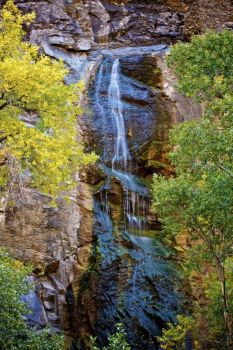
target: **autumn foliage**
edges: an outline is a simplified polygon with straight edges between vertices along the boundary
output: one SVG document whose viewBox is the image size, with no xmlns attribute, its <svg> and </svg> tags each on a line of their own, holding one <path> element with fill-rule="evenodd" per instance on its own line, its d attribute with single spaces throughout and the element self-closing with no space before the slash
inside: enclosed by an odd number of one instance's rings
<svg viewBox="0 0 233 350">
<path fill-rule="evenodd" d="M 31 180 L 31 186 L 35 187 L 44 193 L 52 196 L 56 196 L 63 191 L 75 187 L 74 176 L 77 172 L 80 165 L 86 165 L 95 160 L 96 156 L 92 154 L 85 154 L 82 147 L 77 141 L 76 117 L 80 113 L 79 100 L 82 89 L 82 83 L 67 85 L 63 82 L 67 71 L 62 61 L 54 61 L 44 55 L 39 54 L 39 48 L 23 40 L 24 36 L 23 24 L 30 24 L 34 18 L 34 14 L 22 15 L 12 0 L 9 0 L 2 11 L 2 21 L 0 25 L 0 165 L 0 184 L 2 189 L 13 187 L 17 184 L 26 172 L 30 174 Z M 28 125 L 22 120 L 25 113 L 36 116 L 34 125 Z"/>
</svg>

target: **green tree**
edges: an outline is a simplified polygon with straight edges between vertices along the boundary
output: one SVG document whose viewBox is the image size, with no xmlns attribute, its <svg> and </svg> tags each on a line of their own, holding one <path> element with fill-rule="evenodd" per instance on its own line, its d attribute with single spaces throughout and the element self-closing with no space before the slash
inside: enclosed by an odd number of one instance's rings
<svg viewBox="0 0 233 350">
<path fill-rule="evenodd" d="M 204 296 L 204 302 L 201 303 L 198 299 L 195 302 L 194 313 L 195 311 L 195 317 L 198 325 L 206 324 L 204 332 L 200 338 L 202 338 L 202 344 L 203 342 L 203 336 L 210 340 L 216 347 L 221 349 L 226 346 L 222 340 L 222 336 L 225 332 L 224 316 L 223 312 L 224 306 L 224 300 L 222 296 L 221 288 L 221 284 L 218 277 L 215 269 L 212 270 L 207 273 L 209 274 L 203 275 L 203 281 L 197 286 L 202 288 L 202 292 Z M 233 288 L 233 262 L 232 257 L 226 259 L 225 264 L 225 279 L 226 287 L 228 298 L 228 311 L 231 316 L 233 313 L 233 294 L 232 296 Z"/>
<path fill-rule="evenodd" d="M 181 350 L 186 350 L 186 339 L 188 335 L 193 329 L 195 323 L 194 319 L 190 317 L 186 317 L 182 315 L 178 315 L 177 320 L 177 324 L 168 323 L 166 329 L 163 329 L 163 333 L 161 337 L 158 337 L 159 343 L 160 341 L 160 346 L 161 350 L 172 350 L 176 349 Z M 195 348 L 194 347 L 195 350 L 199 349 L 197 344 L 194 344 Z"/>
<path fill-rule="evenodd" d="M 103 347 L 102 350 L 129 350 L 131 349 L 127 342 L 126 337 L 126 333 L 124 329 L 122 324 L 117 324 L 117 331 L 116 333 L 109 336 L 108 339 L 109 343 L 107 347 Z M 98 346 L 96 344 L 96 338 L 91 338 L 91 340 L 92 350 L 100 350 Z"/>
<path fill-rule="evenodd" d="M 22 15 L 12 0 L 8 0 L 1 13 L 2 19 L 0 26 L 0 146 L 0 182 L 1 188 L 13 189 L 17 184 L 22 183 L 22 174 L 29 169 L 31 176 L 31 185 L 48 195 L 54 196 L 75 186 L 74 176 L 80 165 L 88 164 L 96 160 L 96 156 L 92 154 L 84 154 L 83 148 L 77 141 L 76 117 L 81 112 L 78 103 L 83 88 L 81 83 L 68 86 L 63 82 L 68 71 L 62 62 L 54 61 L 43 55 L 39 54 L 39 48 L 24 41 L 23 24 L 30 24 L 34 18 L 34 14 Z M 22 116 L 26 111 L 37 116 L 37 121 L 33 128 L 22 121 Z"/>
<path fill-rule="evenodd" d="M 201 119 L 183 123 L 175 127 L 171 133 L 171 143 L 173 150 L 169 156 L 176 169 L 177 177 L 168 179 L 155 175 L 153 184 L 154 210 L 160 218 L 166 235 L 174 236 L 183 231 L 188 232 L 189 237 L 196 252 L 196 258 L 202 256 L 202 263 L 206 263 L 215 271 L 222 300 L 221 310 L 225 324 L 226 345 L 227 349 L 232 349 L 232 317 L 229 311 L 229 291 L 226 280 L 226 261 L 232 253 L 233 241 L 233 114 L 233 95 L 232 91 L 233 77 L 233 33 L 225 30 L 220 33 L 210 33 L 200 36 L 194 36 L 189 44 L 179 43 L 172 48 L 167 62 L 177 75 L 179 88 L 182 93 L 202 103 L 205 110 Z"/>
<path fill-rule="evenodd" d="M 22 302 L 21 297 L 29 291 L 30 287 L 25 279 L 32 271 L 31 267 L 26 267 L 20 262 L 11 258 L 7 252 L 1 249 L 0 252 L 0 283 L 1 287 L 0 292 L 0 349 L 5 350 L 63 350 L 63 337 L 59 335 L 50 335 L 47 330 L 38 333 L 34 330 L 28 327 L 23 317 L 30 312 L 25 304 Z"/>
</svg>

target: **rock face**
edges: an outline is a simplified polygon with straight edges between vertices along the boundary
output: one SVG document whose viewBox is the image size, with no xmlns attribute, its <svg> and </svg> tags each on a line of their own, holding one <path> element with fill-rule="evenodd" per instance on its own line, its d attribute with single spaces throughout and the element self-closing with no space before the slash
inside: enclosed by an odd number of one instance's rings
<svg viewBox="0 0 233 350">
<path fill-rule="evenodd" d="M 172 122 L 178 123 L 181 122 L 191 120 L 198 118 L 202 115 L 203 110 L 201 105 L 193 102 L 194 101 L 190 98 L 185 97 L 179 93 L 178 94 L 177 87 L 177 79 L 176 77 L 167 66 L 165 61 L 166 57 L 166 54 L 158 56 L 157 63 L 161 71 L 161 77 L 162 81 L 163 91 L 165 95 L 173 105 L 173 108 L 170 106 L 169 110 L 171 114 Z"/>
<path fill-rule="evenodd" d="M 161 43 L 174 41 L 173 40 L 181 37 L 181 28 L 183 21 L 184 14 L 183 11 L 182 6 L 175 10 L 170 6 L 168 1 L 134 1 L 129 2 L 124 5 L 118 5 L 110 3 L 106 1 L 103 2 L 106 9 L 110 15 L 111 22 L 110 29 L 110 37 L 114 42 L 118 42 L 122 44 L 129 43 L 136 45 Z"/>
<path fill-rule="evenodd" d="M 61 326 L 66 330 L 69 330 L 69 322 L 66 304 L 67 304 L 66 295 L 67 289 L 88 267 L 89 261 L 88 261 L 93 239 L 92 234 L 92 193 L 90 185 L 80 182 L 75 192 L 70 195 L 72 200 L 70 204 L 60 201 L 57 208 L 50 207 L 50 199 L 32 190 L 25 189 L 23 195 L 14 206 L 7 209 L 5 215 L 5 222 L 1 224 L 0 245 L 8 248 L 16 258 L 20 259 L 27 262 L 33 262 L 34 268 L 34 280 L 38 282 L 36 290 L 26 297 L 33 310 L 33 315 L 29 317 L 30 320 L 37 323 L 42 326 L 49 322 L 55 329 Z M 37 300 L 39 296 L 41 303 Z"/>
<path fill-rule="evenodd" d="M 69 50 L 86 51 L 90 50 L 94 42 L 104 40 L 104 38 L 108 36 L 109 26 L 109 16 L 100 0 L 92 1 L 85 0 L 81 1 L 56 0 L 51 2 L 44 1 L 24 2 L 19 1 L 19 8 L 24 12 L 35 11 L 36 15 L 36 21 L 34 25 L 32 25 L 30 36 L 31 41 L 35 42 L 43 40 L 52 45 L 58 46 Z"/>
<path fill-rule="evenodd" d="M 0 218 L 5 216 L 5 221 L 1 224 L 0 245 L 8 247 L 16 258 L 34 262 L 35 269 L 33 279 L 38 282 L 36 289 L 24 299 L 34 308 L 29 320 L 43 327 L 49 321 L 55 329 L 62 327 L 69 336 L 87 341 L 90 333 L 95 333 L 97 314 L 103 305 L 108 313 L 106 300 L 110 294 L 111 299 L 120 295 L 135 292 L 134 283 L 137 278 L 141 289 L 145 283 L 152 289 L 149 278 L 145 282 L 132 267 L 132 246 L 141 242 L 120 241 L 112 247 L 111 258 L 115 263 L 95 266 L 99 258 L 96 243 L 96 233 L 93 229 L 94 217 L 93 193 L 97 191 L 105 177 L 102 172 L 96 169 L 89 172 L 83 171 L 78 187 L 71 195 L 71 204 L 60 201 L 57 208 L 51 207 L 49 199 L 34 191 L 26 189 L 23 197 L 19 198 L 15 205 L 5 209 L 4 198 L 0 199 Z M 70 75 L 66 78 L 68 82 L 77 81 L 80 77 L 84 78 L 87 85 L 105 56 L 106 62 L 106 69 L 110 69 L 112 58 L 106 59 L 110 51 L 104 50 L 126 46 L 169 44 L 183 37 L 188 40 L 193 33 L 201 33 L 210 28 L 219 30 L 224 27 L 233 28 L 233 4 L 231 0 L 133 0 L 129 1 L 99 0 L 63 0 L 37 1 L 15 0 L 22 12 L 36 11 L 36 21 L 29 29 L 27 39 L 40 45 L 46 54 L 57 59 L 62 57 L 70 69 Z M 177 94 L 175 77 L 168 71 L 162 56 L 145 55 L 141 56 L 135 53 L 129 57 L 125 54 L 121 58 L 123 93 L 122 98 L 127 117 L 126 123 L 127 135 L 130 149 L 137 164 L 140 175 L 150 180 L 152 173 L 156 171 L 168 175 L 174 170 L 168 164 L 166 139 L 168 128 L 172 122 L 186 120 L 198 116 L 201 112 L 201 107 Z M 109 148 L 105 155 L 110 163 L 113 135 L 110 124 L 105 126 L 96 118 L 93 133 L 89 134 L 89 128 L 92 121 L 88 109 L 86 115 L 79 124 L 80 135 L 88 150 L 95 149 L 100 155 L 103 149 L 103 137 L 107 134 Z M 115 226 L 120 224 L 123 191 L 120 181 L 114 180 L 109 195 L 111 204 L 114 209 L 112 220 Z M 105 287 L 109 276 L 118 282 L 103 301 L 101 294 Z M 157 222 L 149 212 L 150 227 L 156 228 Z M 108 94 L 107 83 L 100 93 L 104 97 Z M 124 285 L 131 279 L 131 290 L 124 290 Z M 97 228 L 102 229 L 102 219 L 96 222 Z M 102 232 L 102 247 L 107 236 Z M 103 325 L 105 314 L 101 313 L 100 318 Z M 101 271 L 103 276 L 98 280 L 96 276 Z M 117 311 L 121 316 L 122 310 L 120 306 Z M 128 302 L 127 312 L 132 308 Z M 0 0 L 0 7 L 6 2 Z M 137 318 L 142 316 L 130 315 Z M 103 329 L 97 327 L 103 333 Z M 139 328 L 138 334 L 142 334 Z"/>
<path fill-rule="evenodd" d="M 44 41 L 52 45 L 61 47 L 69 50 L 84 51 L 88 51 L 98 43 L 106 43 L 110 41 L 121 45 L 126 43 L 131 45 L 152 44 L 162 42 L 170 43 L 181 36 L 185 8 L 182 1 L 173 1 L 135 0 L 127 2 L 116 2 L 96 0 L 64 0 L 42 1 L 15 1 L 23 12 L 35 11 L 36 15 L 36 21 L 32 26 L 30 30 L 30 41 L 40 43 Z M 1 0 L 0 4 L 6 2 Z"/>
<path fill-rule="evenodd" d="M 30 29 L 30 40 L 39 44 L 44 41 L 53 46 L 80 52 L 88 52 L 99 44 L 104 44 L 108 43 L 115 46 L 130 45 L 150 45 L 160 43 L 171 43 L 178 39 L 184 38 L 189 39 L 192 34 L 201 33 L 210 28 L 219 30 L 224 27 L 233 28 L 233 4 L 231 0 L 129 0 L 116 1 L 112 0 L 64 0 L 42 1 L 27 1 L 15 0 L 22 12 L 35 11 L 36 15 L 36 20 Z M 0 0 L 1 7 L 7 0 Z"/>
<path fill-rule="evenodd" d="M 195 0 L 191 2 L 186 15 L 185 18 L 183 33 L 185 39 L 189 39 L 193 34 L 198 34 L 206 32 L 206 30 L 211 29 L 222 30 L 220 29 L 226 28 L 233 29 L 233 4 L 232 0 L 225 0 L 221 1 L 217 0 Z"/>
<path fill-rule="evenodd" d="M 125 45 L 150 45 L 160 43 L 170 43 L 183 37 L 189 39 L 192 34 L 201 33 L 210 28 L 219 30 L 224 27 L 233 28 L 233 5 L 232 0 L 132 0 L 113 1 L 115 0 L 64 0 L 42 1 L 27 1 L 15 0 L 19 7 L 23 12 L 35 11 L 36 15 L 36 20 L 30 30 L 30 41 L 40 43 L 44 40 L 51 45 L 61 47 L 68 50 L 72 50 L 82 52 L 88 52 L 98 44 Z M 0 0 L 1 7 L 7 0 Z"/>
</svg>

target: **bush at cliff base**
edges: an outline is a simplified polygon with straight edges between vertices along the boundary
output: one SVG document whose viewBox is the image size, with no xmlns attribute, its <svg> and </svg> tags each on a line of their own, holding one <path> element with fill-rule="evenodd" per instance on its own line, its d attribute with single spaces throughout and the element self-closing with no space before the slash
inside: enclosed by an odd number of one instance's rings
<svg viewBox="0 0 233 350">
<path fill-rule="evenodd" d="M 29 327 L 25 321 L 25 317 L 30 311 L 22 300 L 22 296 L 28 293 L 30 287 L 27 282 L 27 276 L 32 272 L 32 268 L 29 266 L 25 266 L 20 262 L 11 258 L 9 254 L 4 250 L 0 249 L 0 254 L 0 334 L 0 350 L 63 350 L 63 336 L 50 334 L 49 329 L 37 331 Z"/>
</svg>

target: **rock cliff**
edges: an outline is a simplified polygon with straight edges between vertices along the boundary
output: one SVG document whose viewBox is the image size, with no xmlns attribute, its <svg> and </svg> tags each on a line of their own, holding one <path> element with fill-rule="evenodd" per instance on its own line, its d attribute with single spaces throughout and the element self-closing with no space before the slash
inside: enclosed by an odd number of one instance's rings
<svg viewBox="0 0 233 350">
<path fill-rule="evenodd" d="M 101 180 L 101 175 L 93 170 L 80 175 L 80 181 L 73 193 L 70 194 L 71 202 L 67 203 L 60 200 L 56 209 L 50 206 L 49 198 L 29 189 L 25 190 L 24 196 L 12 207 L 1 209 L 6 219 L 1 223 L 0 245 L 8 247 L 16 257 L 25 261 L 33 261 L 35 266 L 35 279 L 38 283 L 35 291 L 28 296 L 28 302 L 34 305 L 34 312 L 30 320 L 43 326 L 49 321 L 56 328 L 63 327 L 69 336 L 73 336 L 76 318 L 73 312 L 79 307 L 82 323 L 77 322 L 81 334 L 92 331 L 96 310 L 90 292 L 99 281 L 91 281 L 91 289 L 85 292 L 83 297 L 77 300 L 77 295 L 84 287 L 95 259 L 93 247 L 96 239 L 93 229 L 93 194 Z M 189 39 L 193 33 L 201 33 L 210 28 L 219 30 L 224 27 L 233 28 L 233 2 L 229 0 L 134 0 L 128 1 L 70 0 L 31 1 L 17 0 L 17 4 L 23 12 L 36 11 L 36 21 L 28 30 L 27 39 L 40 45 L 45 52 L 54 58 L 63 58 L 72 72 L 68 80 L 73 81 L 78 79 L 77 70 L 83 70 L 87 84 L 94 74 L 103 57 L 101 50 L 105 48 L 159 44 L 170 44 L 179 39 Z M 133 150 L 133 134 L 136 139 L 142 140 L 140 150 L 135 149 L 135 154 L 139 153 L 138 160 L 141 174 L 150 177 L 155 170 L 164 173 L 173 171 L 167 165 L 167 150 L 165 142 L 168 126 L 175 120 L 184 120 L 188 115 L 193 117 L 200 113 L 200 107 L 195 106 L 175 91 L 175 78 L 167 69 L 162 56 L 128 63 L 126 59 L 123 65 L 124 74 L 140 82 L 138 92 L 144 85 L 153 86 L 154 90 L 144 89 L 146 103 L 140 100 L 140 93 L 136 97 L 125 91 L 124 101 L 134 104 L 136 113 L 142 106 L 148 114 L 153 115 L 154 102 L 156 98 L 157 113 L 161 119 L 159 131 L 153 132 L 148 136 L 137 134 L 138 125 L 129 126 L 128 131 Z M 88 149 L 95 149 L 97 141 L 88 131 L 88 109 L 79 121 L 80 136 Z M 115 192 L 119 192 L 119 184 L 115 183 Z M 121 277 L 124 284 L 124 268 Z M 6 1 L 0 1 L 1 7 Z M 155 134 L 158 142 L 154 143 Z M 86 302 L 85 308 L 81 305 Z"/>
<path fill-rule="evenodd" d="M 85 51 L 89 51 L 94 48 L 96 44 L 127 45 L 136 45 L 161 43 L 169 43 L 181 38 L 188 38 L 195 33 L 201 33 L 211 28 L 219 30 L 224 27 L 232 28 L 233 24 L 233 18 L 232 9 L 233 5 L 232 0 L 155 0 L 124 0 L 120 1 L 108 0 L 66 0 L 38 1 L 16 0 L 20 9 L 25 12 L 31 11 L 35 11 L 36 15 L 36 20 L 30 29 L 30 40 L 34 42 L 40 42 L 42 39 L 52 45 L 62 47 L 69 50 Z M 4 4 L 6 0 L 0 0 L 0 7 Z"/>
</svg>

